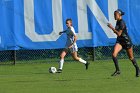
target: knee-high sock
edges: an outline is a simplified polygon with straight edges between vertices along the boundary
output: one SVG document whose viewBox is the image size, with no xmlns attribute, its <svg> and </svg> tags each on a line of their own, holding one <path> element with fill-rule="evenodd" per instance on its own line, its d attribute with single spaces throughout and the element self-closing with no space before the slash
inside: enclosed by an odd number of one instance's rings
<svg viewBox="0 0 140 93">
<path fill-rule="evenodd" d="M 136 70 L 139 70 L 139 67 L 135 59 L 131 60 Z"/>
<path fill-rule="evenodd" d="M 116 70 L 116 71 L 120 71 L 118 63 L 118 59 L 116 57 L 112 57 Z"/>
<path fill-rule="evenodd" d="M 59 69 L 63 70 L 61 69 L 63 69 L 64 59 L 61 59 L 59 63 Z"/>
<path fill-rule="evenodd" d="M 84 64 L 88 63 L 87 62 L 81 58 L 80 57 L 79 62 L 80 62 Z"/>
</svg>

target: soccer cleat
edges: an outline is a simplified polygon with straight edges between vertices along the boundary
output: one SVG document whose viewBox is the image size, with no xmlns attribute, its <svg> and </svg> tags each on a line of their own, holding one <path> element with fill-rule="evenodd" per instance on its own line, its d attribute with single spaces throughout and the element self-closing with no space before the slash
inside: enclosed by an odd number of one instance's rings
<svg viewBox="0 0 140 93">
<path fill-rule="evenodd" d="M 136 77 L 139 77 L 140 75 L 138 74 L 137 73 Z"/>
<path fill-rule="evenodd" d="M 58 69 L 57 72 L 58 73 L 62 73 L 62 69 Z"/>
<path fill-rule="evenodd" d="M 89 66 L 90 63 L 88 61 L 85 65 L 86 69 L 87 70 Z"/>
<path fill-rule="evenodd" d="M 110 76 L 116 76 L 122 73 L 119 72 L 121 71 L 116 71 Z"/>
</svg>

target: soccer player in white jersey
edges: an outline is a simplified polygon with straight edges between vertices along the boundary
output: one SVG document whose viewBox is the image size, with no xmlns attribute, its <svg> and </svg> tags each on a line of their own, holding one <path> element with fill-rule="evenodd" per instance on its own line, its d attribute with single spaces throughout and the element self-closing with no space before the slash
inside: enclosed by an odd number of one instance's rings
<svg viewBox="0 0 140 93">
<path fill-rule="evenodd" d="M 74 29 L 72 25 L 72 19 L 67 19 L 66 22 L 67 29 L 64 31 L 59 33 L 60 36 L 62 33 L 66 33 L 67 37 L 67 41 L 65 47 L 65 48 L 62 52 L 60 56 L 59 68 L 57 72 L 60 73 L 62 72 L 64 62 L 64 58 L 68 52 L 69 50 L 71 52 L 73 59 L 80 62 L 84 64 L 86 68 L 87 71 L 89 64 L 89 63 L 81 58 L 77 56 L 77 54 L 78 48 L 76 43 L 77 39 L 77 37 Z"/>
</svg>

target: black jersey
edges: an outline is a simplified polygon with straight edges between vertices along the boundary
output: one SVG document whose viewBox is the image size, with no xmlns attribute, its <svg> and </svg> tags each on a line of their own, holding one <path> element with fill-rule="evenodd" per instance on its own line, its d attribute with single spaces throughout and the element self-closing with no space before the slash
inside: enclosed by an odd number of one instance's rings
<svg viewBox="0 0 140 93">
<path fill-rule="evenodd" d="M 127 49 L 125 48 L 130 48 L 132 45 L 131 39 L 130 38 L 128 34 L 126 25 L 123 19 L 122 19 L 118 21 L 117 21 L 115 29 L 118 31 L 122 30 L 122 34 L 119 36 L 117 36 L 117 43 L 120 43 L 123 47 L 123 48 Z M 124 46 L 125 46 L 125 47 L 124 48 Z M 128 47 L 128 46 L 129 46 L 130 47 Z"/>
</svg>

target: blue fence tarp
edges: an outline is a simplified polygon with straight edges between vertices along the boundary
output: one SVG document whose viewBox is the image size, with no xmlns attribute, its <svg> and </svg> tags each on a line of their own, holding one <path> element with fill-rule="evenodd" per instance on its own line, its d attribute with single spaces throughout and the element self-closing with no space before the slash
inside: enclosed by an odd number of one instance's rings
<svg viewBox="0 0 140 93">
<path fill-rule="evenodd" d="M 52 49 L 63 48 L 65 45 L 66 39 L 66 35 L 59 36 L 58 33 L 66 28 L 65 24 L 65 20 L 68 18 L 72 18 L 74 27 L 78 37 L 78 42 L 77 40 L 78 47 L 86 47 L 107 46 L 111 46 L 115 44 L 116 39 L 116 35 L 107 27 L 107 22 L 112 23 L 114 27 L 115 25 L 114 14 L 114 10 L 119 9 L 117 8 L 121 9 L 126 13 L 123 17 L 126 23 L 128 28 L 128 32 L 132 40 L 134 45 L 140 45 L 140 25 L 139 27 L 140 21 L 140 1 L 138 0 L 40 0 L 42 1 L 34 0 L 0 0 L 0 50 L 18 50 L 22 48 L 25 49 Z"/>
</svg>

